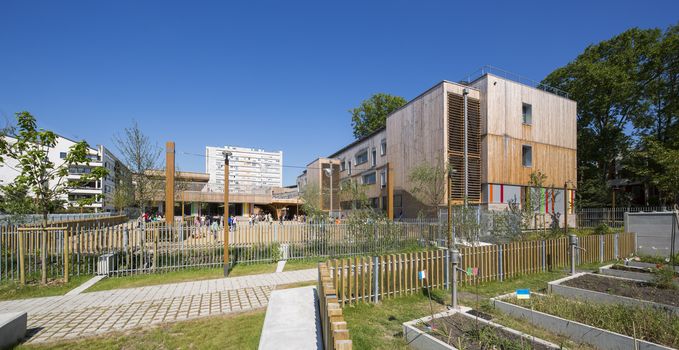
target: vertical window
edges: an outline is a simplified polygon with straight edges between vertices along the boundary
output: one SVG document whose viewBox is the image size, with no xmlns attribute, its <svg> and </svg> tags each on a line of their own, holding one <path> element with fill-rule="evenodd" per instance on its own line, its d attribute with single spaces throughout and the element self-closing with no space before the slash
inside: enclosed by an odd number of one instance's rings
<svg viewBox="0 0 679 350">
<path fill-rule="evenodd" d="M 528 145 L 523 145 L 522 148 L 522 163 L 524 167 L 532 167 L 532 146 Z"/>
<path fill-rule="evenodd" d="M 346 163 L 345 159 L 342 159 L 340 165 L 340 171 L 345 171 L 346 169 Z"/>
<path fill-rule="evenodd" d="M 348 163 L 348 175 L 351 175 L 352 173 L 352 164 L 351 159 Z"/>
<path fill-rule="evenodd" d="M 377 153 L 375 148 L 373 147 L 371 151 L 371 166 L 374 167 L 376 166 L 376 159 Z"/>
<path fill-rule="evenodd" d="M 526 103 L 522 103 L 522 112 L 523 124 L 530 125 L 532 124 L 532 105 Z"/>
<path fill-rule="evenodd" d="M 385 188 L 387 184 L 386 183 L 386 174 L 385 170 L 382 170 L 380 173 L 380 184 L 381 188 Z"/>
<path fill-rule="evenodd" d="M 387 143 L 386 139 L 384 139 L 381 141 L 380 150 L 380 155 L 382 156 L 386 155 L 386 151 Z"/>
<path fill-rule="evenodd" d="M 65 152 L 60 152 L 60 157 L 61 159 L 65 159 L 67 155 L 67 153 Z"/>
</svg>

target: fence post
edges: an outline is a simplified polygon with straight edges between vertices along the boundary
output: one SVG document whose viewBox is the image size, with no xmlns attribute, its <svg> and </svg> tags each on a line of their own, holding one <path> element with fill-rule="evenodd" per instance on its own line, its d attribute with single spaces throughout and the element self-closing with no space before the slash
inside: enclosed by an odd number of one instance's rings
<svg viewBox="0 0 679 350">
<path fill-rule="evenodd" d="M 604 242 L 605 240 L 603 235 L 599 235 L 599 245 L 600 259 L 600 263 L 603 263 L 604 261 Z"/>
<path fill-rule="evenodd" d="M 158 238 L 159 233 L 159 229 L 156 227 L 154 231 L 154 243 L 153 262 L 153 269 L 154 273 L 157 269 L 158 257 L 158 246 L 159 236 Z"/>
<path fill-rule="evenodd" d="M 498 248 L 498 265 L 499 277 L 499 281 L 502 282 L 503 280 L 503 251 L 502 246 L 501 244 L 497 246 Z"/>
<path fill-rule="evenodd" d="M 25 281 L 24 260 L 24 250 L 23 233 L 21 230 L 17 229 L 18 240 L 19 250 L 19 273 L 20 283 L 22 286 L 25 285 Z"/>
<path fill-rule="evenodd" d="M 544 239 L 542 242 L 541 256 L 542 254 L 542 270 L 543 272 L 546 271 L 546 242 Z"/>
<path fill-rule="evenodd" d="M 450 287 L 449 282 L 450 274 L 449 276 L 450 266 L 450 252 L 447 248 L 445 251 L 444 264 L 444 283 L 445 289 L 449 289 Z"/>
<path fill-rule="evenodd" d="M 619 257 L 619 242 L 618 240 L 619 236 L 616 232 L 614 239 L 614 253 L 615 259 L 618 259 Z"/>
<path fill-rule="evenodd" d="M 64 282 L 67 283 L 69 282 L 69 248 L 68 250 L 69 242 L 69 229 L 67 228 L 63 230 L 63 250 L 64 278 Z"/>
<path fill-rule="evenodd" d="M 379 265 L 378 257 L 374 255 L 373 260 L 373 296 L 374 294 L 373 300 L 374 304 L 379 302 L 379 276 L 378 278 L 379 270 Z"/>
</svg>

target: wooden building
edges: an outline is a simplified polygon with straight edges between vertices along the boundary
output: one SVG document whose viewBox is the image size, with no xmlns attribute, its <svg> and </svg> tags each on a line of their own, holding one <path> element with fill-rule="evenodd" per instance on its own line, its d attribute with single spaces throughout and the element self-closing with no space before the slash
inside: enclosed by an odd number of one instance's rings
<svg viewBox="0 0 679 350">
<path fill-rule="evenodd" d="M 492 74 L 483 74 L 477 79 L 466 83 L 440 82 L 413 99 L 389 116 L 385 127 L 344 147 L 322 161 L 336 160 L 340 171 L 332 173 L 340 184 L 350 179 L 365 185 L 365 191 L 372 207 L 386 209 L 388 200 L 386 193 L 388 171 L 392 171 L 394 194 L 394 218 L 414 218 L 426 207 L 413 193 L 409 175 L 417 165 L 428 164 L 453 169 L 451 176 L 451 194 L 444 188 L 440 209 L 445 210 L 447 195 L 455 203 L 462 203 L 465 198 L 472 204 L 479 204 L 490 209 L 502 209 L 512 202 L 522 205 L 528 197 L 545 196 L 536 208 L 548 214 L 562 213 L 567 202 L 568 210 L 572 212 L 576 175 L 576 102 L 562 96 Z M 467 153 L 468 183 L 466 197 L 464 182 L 464 121 L 465 99 L 467 112 Z M 528 190 L 531 174 L 539 171 L 545 175 L 544 188 Z M 307 176 L 315 169 L 317 160 L 306 169 Z M 341 203 L 343 210 L 348 210 L 346 203 Z M 570 190 L 564 191 L 567 182 Z"/>
</svg>

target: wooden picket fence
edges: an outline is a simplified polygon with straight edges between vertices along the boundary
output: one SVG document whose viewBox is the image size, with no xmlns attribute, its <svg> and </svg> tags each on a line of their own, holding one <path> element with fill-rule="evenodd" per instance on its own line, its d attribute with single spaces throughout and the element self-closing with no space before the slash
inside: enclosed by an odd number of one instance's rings
<svg viewBox="0 0 679 350">
<path fill-rule="evenodd" d="M 352 350 L 352 346 L 346 321 L 344 319 L 342 310 L 338 302 L 336 291 L 332 283 L 327 263 L 320 263 L 318 269 L 319 274 L 318 279 L 319 310 L 321 321 L 321 327 L 323 339 L 324 349 Z"/>
<path fill-rule="evenodd" d="M 333 285 L 337 293 L 338 302 L 342 306 L 359 302 L 376 302 L 382 299 L 421 292 L 422 288 L 449 288 L 448 273 L 447 250 L 439 249 L 434 251 L 400 254 L 393 254 L 370 257 L 354 257 L 346 259 L 334 259 L 327 262 Z M 473 284 L 491 281 L 500 281 L 520 275 L 543 272 L 566 267 L 570 265 L 570 250 L 568 238 L 564 237 L 550 240 L 517 242 L 507 244 L 466 247 L 460 249 L 462 256 L 460 269 L 477 268 L 477 275 L 458 273 L 460 284 Z M 635 233 L 623 233 L 622 234 L 594 235 L 579 238 L 579 246 L 584 249 L 576 251 L 576 264 L 604 262 L 629 256 L 635 252 Z M 418 279 L 418 271 L 425 271 L 425 279 Z"/>
</svg>

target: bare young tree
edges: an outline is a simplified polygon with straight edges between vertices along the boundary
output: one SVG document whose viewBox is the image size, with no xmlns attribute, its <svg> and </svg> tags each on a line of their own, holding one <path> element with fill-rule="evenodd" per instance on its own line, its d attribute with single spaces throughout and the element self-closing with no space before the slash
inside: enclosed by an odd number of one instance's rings
<svg viewBox="0 0 679 350">
<path fill-rule="evenodd" d="M 454 171 L 448 165 L 440 161 L 436 161 L 434 165 L 427 163 L 423 163 L 413 168 L 410 172 L 408 177 L 411 184 L 411 191 L 415 197 L 428 207 L 431 216 L 436 217 L 439 206 L 444 202 L 446 190 L 446 183 L 449 172 Z"/>
<path fill-rule="evenodd" d="M 148 136 L 143 133 L 136 121 L 133 121 L 132 126 L 124 129 L 122 133 L 114 135 L 113 140 L 125 163 L 132 173 L 132 181 L 134 185 L 134 200 L 142 213 L 146 211 L 146 206 L 154 197 L 159 190 L 158 181 L 153 180 L 148 171 L 158 168 L 161 152 L 161 148 L 150 140 Z"/>
</svg>

